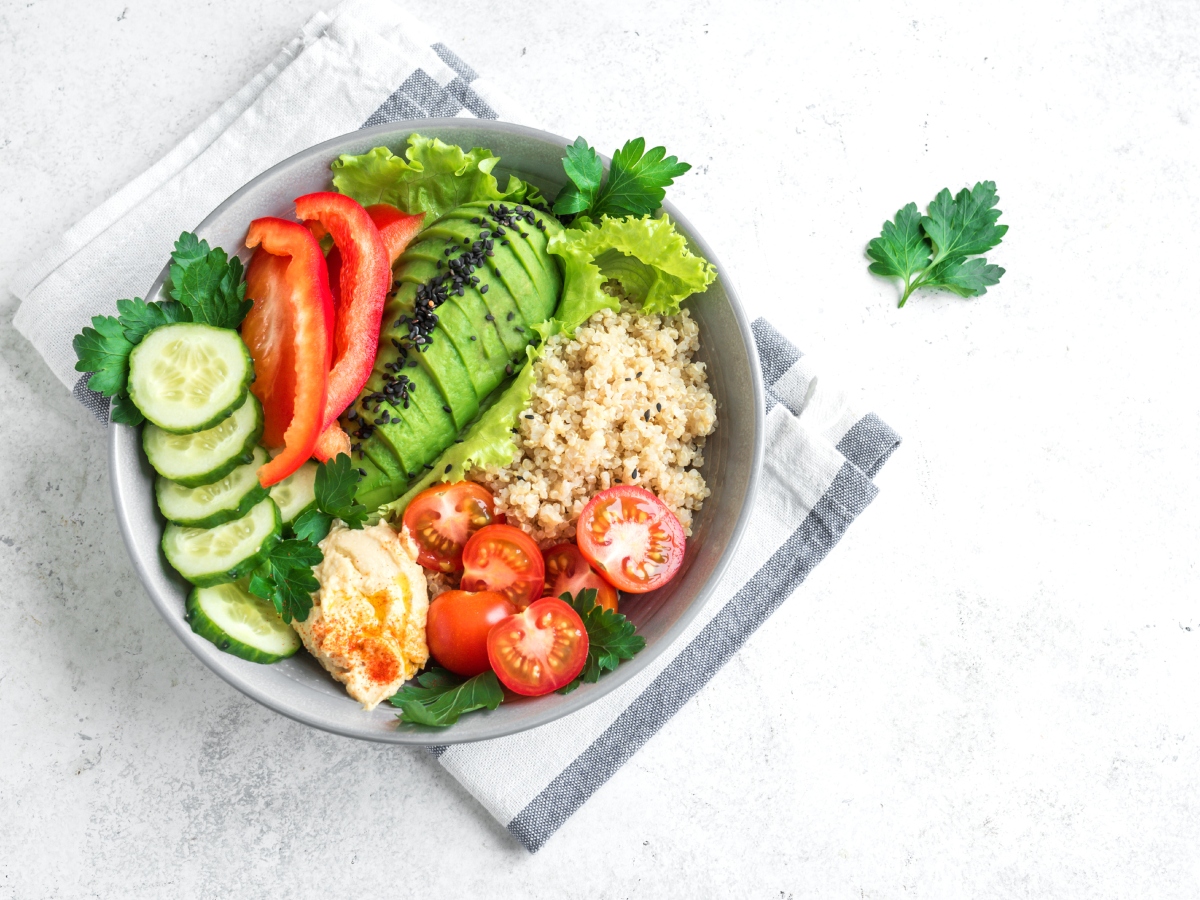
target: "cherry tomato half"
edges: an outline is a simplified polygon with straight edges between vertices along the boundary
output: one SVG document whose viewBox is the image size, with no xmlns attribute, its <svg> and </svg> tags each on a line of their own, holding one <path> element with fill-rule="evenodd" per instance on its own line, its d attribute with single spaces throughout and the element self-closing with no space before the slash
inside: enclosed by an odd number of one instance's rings
<svg viewBox="0 0 1200 900">
<path fill-rule="evenodd" d="M 418 563 L 427 568 L 448 573 L 462 570 L 463 548 L 473 533 L 490 524 L 504 521 L 504 516 L 495 512 L 494 498 L 487 489 L 473 482 L 463 481 L 451 484 L 440 484 L 423 491 L 412 500 L 404 513 L 403 521 L 419 548 Z"/>
<path fill-rule="evenodd" d="M 618 591 L 600 576 L 590 565 L 574 543 L 563 543 L 544 552 L 545 572 L 544 595 L 559 598 L 563 592 L 569 592 L 573 597 L 581 590 L 591 588 L 597 591 L 596 604 L 615 612 L 618 605 Z"/>
<path fill-rule="evenodd" d="M 588 650 L 588 636 L 580 616 L 567 603 L 555 598 L 543 598 L 531 604 L 524 610 L 502 620 L 492 627 L 487 639 L 487 651 L 491 666 L 502 683 L 512 691 L 527 696 L 539 696 L 563 687 L 577 676 L 585 664 Z"/>
<path fill-rule="evenodd" d="M 541 595 L 544 582 L 544 563 L 536 543 L 518 528 L 505 524 L 493 524 L 480 529 L 471 536 L 463 550 L 462 559 L 464 573 L 460 586 L 465 591 L 495 591 L 505 594 L 519 609 L 523 609 Z"/>
<path fill-rule="evenodd" d="M 682 563 L 685 550 L 684 530 L 677 517 L 649 490 L 630 485 L 618 485 L 598 493 L 588 502 L 578 520 L 577 537 L 580 551 L 610 583 L 622 591 L 644 593 L 662 586 L 674 576 Z"/>
<path fill-rule="evenodd" d="M 472 592 L 452 590 L 441 594 L 433 600 L 428 609 L 426 635 L 430 651 L 439 664 L 457 674 L 468 677 L 483 673 L 490 668 L 487 643 L 489 633 L 493 626 L 516 612 L 516 608 L 504 595 L 493 592 Z"/>
</svg>

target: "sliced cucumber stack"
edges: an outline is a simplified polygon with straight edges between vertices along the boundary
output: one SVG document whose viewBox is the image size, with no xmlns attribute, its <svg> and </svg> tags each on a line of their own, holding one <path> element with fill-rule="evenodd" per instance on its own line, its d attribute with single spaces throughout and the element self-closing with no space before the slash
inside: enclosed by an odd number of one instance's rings
<svg viewBox="0 0 1200 900">
<path fill-rule="evenodd" d="M 261 485 L 258 478 L 258 469 L 268 461 L 268 454 L 261 448 L 255 448 L 250 462 L 236 467 L 226 476 L 210 484 L 189 488 L 161 476 L 156 480 L 156 498 L 160 511 L 166 519 L 178 525 L 201 528 L 209 528 L 242 516 L 269 494 L 267 489 Z"/>
<path fill-rule="evenodd" d="M 263 414 L 258 399 L 248 393 L 238 408 L 225 419 L 207 430 L 184 435 L 170 433 L 152 424 L 147 424 L 143 431 L 143 447 L 151 464 L 161 475 L 185 487 L 196 487 L 215 482 L 223 478 L 236 467 L 250 462 L 263 428 Z"/>
<path fill-rule="evenodd" d="M 251 508 L 246 515 L 211 528 L 197 528 L 168 524 L 164 532 L 162 547 L 167 560 L 184 578 L 200 588 L 237 580 L 248 575 L 265 557 L 281 534 L 282 526 L 278 508 L 268 496 Z"/>
<path fill-rule="evenodd" d="M 315 506 L 315 480 L 318 467 L 316 463 L 310 460 L 302 465 L 298 470 L 270 489 L 270 494 L 279 509 L 284 526 L 291 525 L 300 514 Z"/>
<path fill-rule="evenodd" d="M 253 365 L 248 349 L 236 331 L 194 323 L 177 323 L 154 329 L 132 350 L 129 360 L 128 392 L 131 400 L 148 421 L 165 431 L 177 434 L 188 434 L 212 428 L 243 403 L 254 375 Z"/>
<path fill-rule="evenodd" d="M 228 583 L 210 587 L 195 588 L 188 597 L 185 617 L 194 632 L 210 641 L 223 651 L 256 663 L 272 663 L 294 655 L 302 644 L 295 630 L 284 623 L 271 603 L 249 593 L 241 583 Z"/>
</svg>

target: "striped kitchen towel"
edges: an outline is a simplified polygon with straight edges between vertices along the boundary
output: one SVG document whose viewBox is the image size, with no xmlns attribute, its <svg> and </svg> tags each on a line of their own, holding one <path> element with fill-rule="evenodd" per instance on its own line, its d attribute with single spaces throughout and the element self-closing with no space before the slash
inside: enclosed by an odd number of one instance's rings
<svg viewBox="0 0 1200 900">
<path fill-rule="evenodd" d="M 270 65 L 160 161 L 67 232 L 42 258 L 26 268 L 9 289 L 22 301 L 14 322 L 76 397 L 102 419 L 108 417 L 108 400 L 88 390 L 76 370 L 71 338 L 98 312 L 115 312 L 115 299 L 155 280 L 177 234 L 191 228 L 245 182 L 300 150 L 360 127 L 413 118 L 457 115 L 530 122 L 509 100 L 388 0 L 350 0 L 329 13 L 316 15 Z M 440 762 L 530 851 L 535 851 L 719 669 L 805 578 L 877 493 L 872 478 L 900 440 L 888 426 L 817 376 L 805 358 L 764 319 L 753 323 L 767 392 L 767 450 L 755 511 L 747 534 L 708 604 L 675 643 L 639 675 L 581 711 L 531 731 L 496 740 L 433 749 Z"/>
</svg>

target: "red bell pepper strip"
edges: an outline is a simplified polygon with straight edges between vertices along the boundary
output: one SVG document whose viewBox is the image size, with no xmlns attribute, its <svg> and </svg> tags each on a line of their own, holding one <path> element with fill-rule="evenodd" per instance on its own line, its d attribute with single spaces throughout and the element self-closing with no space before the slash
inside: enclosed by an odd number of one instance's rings
<svg viewBox="0 0 1200 900">
<path fill-rule="evenodd" d="M 262 404 L 264 416 L 263 445 L 269 448 L 283 447 L 286 430 L 292 419 L 295 388 L 295 354 L 291 302 L 291 289 L 287 281 L 287 270 L 292 257 L 273 255 L 260 246 L 256 249 L 246 270 L 247 298 L 253 300 L 253 305 L 242 326 L 242 336 L 250 351 L 254 363 L 255 377 L 250 389 Z"/>
<path fill-rule="evenodd" d="M 336 419 L 357 397 L 370 375 L 376 358 L 383 306 L 391 283 L 391 269 L 386 248 L 377 228 L 364 208 L 351 198 L 332 192 L 320 192 L 296 198 L 296 214 L 302 220 L 314 220 L 328 231 L 339 254 L 338 276 L 339 286 L 334 335 L 334 358 L 329 373 L 322 432 L 335 427 L 335 433 L 321 439 L 316 448 L 317 458 L 326 458 L 332 450 L 349 451 L 349 442 Z"/>
<path fill-rule="evenodd" d="M 394 263 L 420 231 L 425 218 L 424 214 L 409 215 L 390 205 L 381 203 L 365 208 L 379 231 L 387 250 L 390 264 Z M 335 458 L 339 453 L 351 454 L 351 445 L 349 437 L 336 421 L 328 426 L 318 441 L 315 452 L 320 459 Z M 340 283 L 342 267 L 342 255 L 336 245 L 327 254 L 327 262 L 331 291 L 334 297 L 335 310 L 340 308 Z M 320 222 L 310 221 L 308 225 L 319 239 L 328 232 Z"/>
<path fill-rule="evenodd" d="M 366 210 L 377 227 L 387 250 L 390 262 L 393 266 L 398 258 L 421 230 L 425 214 L 407 215 L 391 204 L 380 203 L 369 206 Z M 334 245 L 327 255 L 327 261 L 331 290 L 334 296 L 335 310 L 340 304 L 340 278 L 342 259 L 338 248 Z M 319 240 L 328 233 L 327 229 L 318 221 L 308 221 L 307 224 Z"/>
<path fill-rule="evenodd" d="M 324 424 L 328 375 L 332 359 L 334 312 L 324 257 L 313 234 L 300 223 L 269 217 L 252 221 L 245 244 L 287 260 L 286 270 L 279 272 L 278 263 L 260 262 L 254 286 L 263 290 L 242 325 L 242 333 L 255 363 L 256 377 L 279 382 L 263 389 L 271 398 L 276 415 L 283 415 L 284 397 L 291 398 L 291 411 L 282 436 L 283 450 L 258 470 L 260 483 L 268 488 L 294 472 L 310 457 Z M 291 391 L 285 389 L 287 376 L 293 379 Z"/>
<path fill-rule="evenodd" d="M 408 215 L 392 205 L 380 203 L 366 208 L 381 235 L 388 252 L 390 263 L 394 263 L 420 231 L 425 218 L 425 214 Z"/>
</svg>

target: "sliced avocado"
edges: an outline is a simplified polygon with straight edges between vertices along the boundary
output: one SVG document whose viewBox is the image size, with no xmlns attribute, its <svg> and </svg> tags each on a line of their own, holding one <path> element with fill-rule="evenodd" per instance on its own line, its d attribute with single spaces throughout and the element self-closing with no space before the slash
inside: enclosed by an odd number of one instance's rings
<svg viewBox="0 0 1200 900">
<path fill-rule="evenodd" d="M 358 483 L 355 494 L 356 500 L 372 511 L 400 496 L 407 488 L 407 482 L 397 483 L 391 480 L 368 458 L 355 458 L 354 465 L 366 473 Z M 378 437 L 373 436 L 364 442 L 364 447 L 379 441 Z"/>
<path fill-rule="evenodd" d="M 441 450 L 452 442 L 457 433 L 451 415 L 444 410 L 445 403 L 436 385 L 423 368 L 419 367 L 405 370 L 410 379 L 409 394 L 410 408 L 414 406 L 425 419 L 424 427 L 418 431 L 414 420 L 405 412 L 405 417 L 413 426 L 421 443 L 420 454 L 416 462 L 422 466 L 440 454 Z"/>
<path fill-rule="evenodd" d="M 435 332 L 434 338 L 421 353 L 409 353 L 410 358 L 415 357 L 435 384 L 450 411 L 455 431 L 461 430 L 478 412 L 478 400 L 471 377 L 454 343 L 446 338 L 440 327 Z M 448 304 L 444 304 L 439 310 L 445 309 Z"/>
<path fill-rule="evenodd" d="M 424 471 L 477 414 L 481 404 L 516 367 L 514 360 L 523 361 L 527 345 L 537 337 L 531 326 L 552 316 L 561 288 L 560 267 L 545 251 L 548 237 L 562 228 L 552 217 L 537 213 L 545 229 L 522 220 L 514 226 L 502 226 L 487 209 L 487 202 L 457 208 L 429 226 L 399 258 L 393 268 L 395 289 L 386 302 L 376 365 L 363 395 L 379 391 L 397 379 L 407 379 L 407 408 L 397 390 L 391 393 L 391 405 L 373 403 L 364 420 L 375 429 L 370 438 L 356 442 L 366 463 L 377 473 L 360 493 L 374 501 L 404 489 L 408 478 Z M 413 315 L 419 294 L 426 305 L 418 318 Z M 504 237 L 494 234 L 497 227 L 504 228 Z"/>
<path fill-rule="evenodd" d="M 437 340 L 444 339 L 453 344 L 464 362 L 478 403 L 488 392 L 487 385 L 491 383 L 493 371 L 498 365 L 502 367 L 508 355 L 507 348 L 501 343 L 499 335 L 491 323 L 484 318 L 488 314 L 485 306 L 481 317 L 465 314 L 461 302 L 466 299 L 455 296 L 439 308 L 439 321 Z M 466 295 L 476 294 L 467 290 Z"/>
<path fill-rule="evenodd" d="M 410 409 L 405 409 L 399 400 L 395 403 L 385 403 L 381 405 L 374 421 L 378 421 L 382 412 L 388 412 L 389 422 L 375 426 L 376 432 L 392 450 L 406 473 L 410 477 L 420 470 L 421 464 L 418 460 L 424 451 L 424 442 L 422 437 L 424 430 L 424 422 L 416 423 L 417 418 Z"/>
<path fill-rule="evenodd" d="M 362 443 L 361 448 L 364 454 L 382 473 L 387 480 L 394 483 L 407 480 L 407 474 L 390 446 L 384 441 L 378 439 L 378 432 L 370 438 Z"/>
<path fill-rule="evenodd" d="M 510 357 L 521 356 L 532 335 L 527 321 L 521 312 L 515 299 L 504 282 L 490 272 L 481 279 L 480 290 L 475 293 L 485 309 L 493 315 L 493 323 L 500 339 Z M 464 310 L 470 315 L 475 315 L 471 306 L 463 306 Z M 489 289 L 485 292 L 481 290 L 485 285 Z"/>
</svg>

